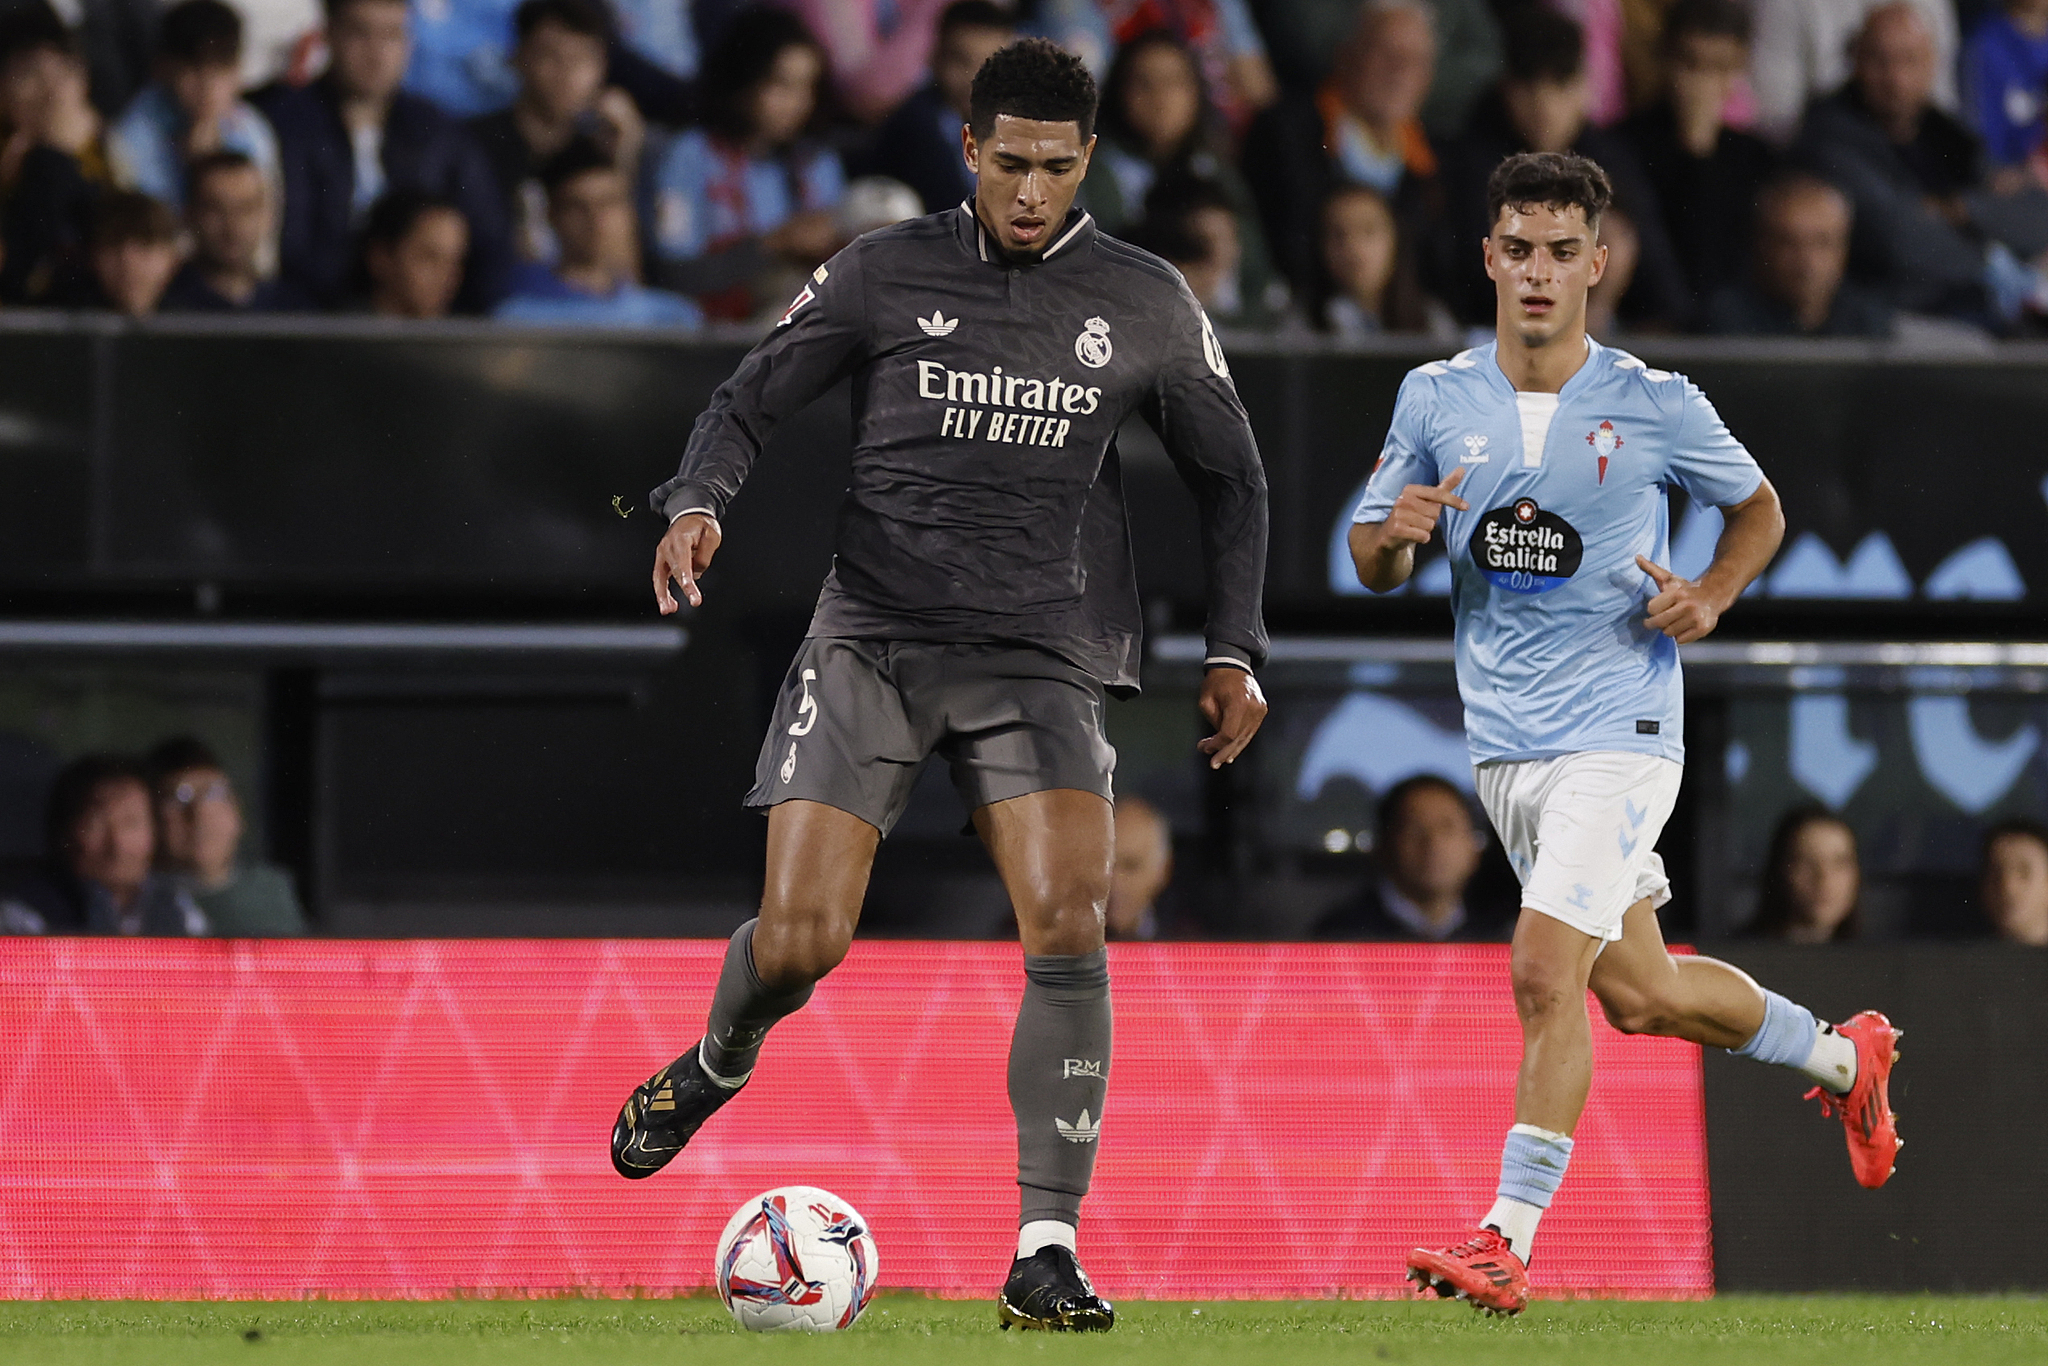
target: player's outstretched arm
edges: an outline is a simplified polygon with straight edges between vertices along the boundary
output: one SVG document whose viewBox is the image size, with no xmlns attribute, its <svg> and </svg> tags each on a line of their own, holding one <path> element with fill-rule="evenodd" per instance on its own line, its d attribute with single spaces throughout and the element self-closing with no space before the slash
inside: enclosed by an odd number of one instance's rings
<svg viewBox="0 0 2048 1366">
<path fill-rule="evenodd" d="M 658 544 L 654 568 L 654 590 L 661 615 L 676 613 L 680 605 L 671 591 L 671 582 L 679 586 L 692 608 L 701 606 L 703 598 L 697 580 L 709 566 L 722 541 L 722 530 L 716 519 L 701 513 L 687 513 L 677 518 Z"/>
<path fill-rule="evenodd" d="M 1470 506 L 1454 492 L 1465 476 L 1464 466 L 1458 467 L 1437 485 L 1413 484 L 1405 486 L 1383 521 L 1354 524 L 1347 539 L 1360 584 L 1377 593 L 1389 592 L 1405 583 L 1413 571 L 1415 549 L 1430 540 L 1445 507 L 1467 512 Z"/>
<path fill-rule="evenodd" d="M 1769 564 L 1782 540 L 1785 526 L 1781 501 L 1767 478 L 1747 499 L 1723 510 L 1725 522 L 1711 564 L 1698 581 L 1689 581 L 1639 555 L 1637 565 L 1654 580 L 1658 591 L 1647 606 L 1644 626 L 1668 635 L 1682 645 L 1696 641 L 1713 632 L 1721 616 Z"/>
</svg>

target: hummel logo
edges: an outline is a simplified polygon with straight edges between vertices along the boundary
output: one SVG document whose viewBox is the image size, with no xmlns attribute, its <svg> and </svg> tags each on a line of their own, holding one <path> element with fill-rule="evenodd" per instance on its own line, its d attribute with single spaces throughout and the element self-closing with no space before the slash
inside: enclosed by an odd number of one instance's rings
<svg viewBox="0 0 2048 1366">
<path fill-rule="evenodd" d="M 1102 1060 L 1088 1060 L 1068 1058 L 1063 1060 L 1063 1079 L 1078 1077 L 1104 1078 L 1103 1064 Z"/>
<path fill-rule="evenodd" d="M 1091 1120 L 1089 1112 L 1085 1108 L 1076 1120 L 1071 1124 L 1055 1116 L 1055 1124 L 1059 1134 L 1070 1142 L 1085 1143 L 1097 1141 L 1099 1134 L 1100 1120 Z"/>
<path fill-rule="evenodd" d="M 933 315 L 929 318 L 918 317 L 918 322 L 921 329 L 929 336 L 937 338 L 950 335 L 958 325 L 959 319 L 946 319 L 941 310 L 935 308 Z"/>
</svg>

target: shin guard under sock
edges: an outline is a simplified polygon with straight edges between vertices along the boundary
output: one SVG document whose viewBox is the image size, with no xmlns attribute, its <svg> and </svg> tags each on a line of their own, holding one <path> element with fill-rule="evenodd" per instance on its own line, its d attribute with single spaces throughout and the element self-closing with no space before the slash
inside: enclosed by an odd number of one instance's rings
<svg viewBox="0 0 2048 1366">
<path fill-rule="evenodd" d="M 772 991 L 761 982 L 755 967 L 751 945 L 758 919 L 749 919 L 732 936 L 716 988 L 700 1053 L 700 1061 L 714 1081 L 735 1087 L 744 1082 L 753 1068 L 763 1041 L 771 1025 L 804 1006 L 814 990 L 810 984 L 790 991 Z"/>
<path fill-rule="evenodd" d="M 1018 1128 L 1018 1163 L 1022 1224 L 1042 1219 L 1077 1224 L 1081 1198 L 1088 1192 L 1096 1155 L 1112 1043 L 1112 1021 L 1106 949 L 1083 955 L 1025 955 L 1026 984 L 1014 1034 L 1008 1069 L 1008 1089 Z"/>
</svg>

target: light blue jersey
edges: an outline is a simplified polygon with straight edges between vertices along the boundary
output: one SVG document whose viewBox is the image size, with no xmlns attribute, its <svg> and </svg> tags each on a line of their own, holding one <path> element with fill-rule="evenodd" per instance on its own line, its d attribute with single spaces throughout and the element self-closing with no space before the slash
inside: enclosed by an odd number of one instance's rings
<svg viewBox="0 0 2048 1366">
<path fill-rule="evenodd" d="M 1456 492 L 1472 511 L 1445 510 L 1439 524 L 1451 554 L 1457 669 L 1470 755 L 1475 764 L 1588 751 L 1629 751 L 1683 760 L 1682 682 L 1676 642 L 1642 624 L 1656 585 L 1634 562 L 1637 554 L 1668 567 L 1667 487 L 1677 485 L 1704 506 L 1731 506 L 1758 489 L 1763 473 L 1695 384 L 1590 340 L 1588 359 L 1558 395 L 1518 394 L 1500 369 L 1494 343 L 1412 370 L 1402 383 L 1385 446 L 1354 520 L 1384 522 L 1404 485 L 1439 483 L 1461 466 L 1466 474 Z"/>
</svg>

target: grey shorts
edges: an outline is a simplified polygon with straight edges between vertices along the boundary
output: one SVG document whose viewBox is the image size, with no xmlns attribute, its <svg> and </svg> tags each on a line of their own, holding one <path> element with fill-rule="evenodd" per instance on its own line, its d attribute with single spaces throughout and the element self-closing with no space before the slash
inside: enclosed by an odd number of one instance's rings
<svg viewBox="0 0 2048 1366">
<path fill-rule="evenodd" d="M 793 799 L 817 801 L 847 811 L 886 834 L 903 814 L 925 759 L 935 752 L 947 760 L 956 789 L 969 810 L 1047 789 L 1075 788 L 1111 799 L 1115 753 L 1104 735 L 1104 689 L 1089 673 L 1048 651 L 1025 645 L 813 638 L 803 643 L 781 690 L 746 805 L 765 808 Z"/>
</svg>

